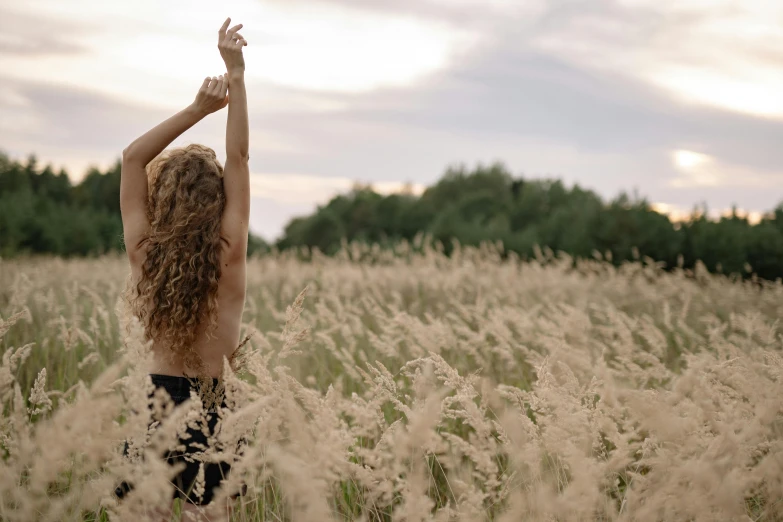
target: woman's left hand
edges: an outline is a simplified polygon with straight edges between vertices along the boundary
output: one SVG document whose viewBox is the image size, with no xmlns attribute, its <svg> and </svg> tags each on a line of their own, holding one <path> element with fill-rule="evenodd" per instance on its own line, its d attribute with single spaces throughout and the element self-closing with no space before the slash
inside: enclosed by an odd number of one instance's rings
<svg viewBox="0 0 783 522">
<path fill-rule="evenodd" d="M 229 82 L 227 75 L 221 75 L 218 77 L 207 77 L 199 90 L 193 103 L 193 108 L 203 115 L 207 115 L 217 111 L 227 106 L 228 102 L 228 98 L 227 94 L 228 90 Z"/>
</svg>

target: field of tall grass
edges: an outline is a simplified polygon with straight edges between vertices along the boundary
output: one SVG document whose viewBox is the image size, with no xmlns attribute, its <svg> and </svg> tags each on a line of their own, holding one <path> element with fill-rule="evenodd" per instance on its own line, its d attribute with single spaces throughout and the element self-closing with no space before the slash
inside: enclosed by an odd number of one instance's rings
<svg viewBox="0 0 783 522">
<path fill-rule="evenodd" d="M 707 274 L 703 269 L 666 271 L 645 259 L 618 267 L 599 259 L 578 262 L 543 251 L 535 260 L 503 259 L 496 247 L 460 248 L 451 256 L 419 244 L 399 246 L 394 253 L 351 245 L 333 259 L 316 254 L 307 263 L 290 253 L 249 260 L 243 334 L 252 335 L 232 368 L 227 362 L 224 378 L 227 407 L 221 410 L 220 429 L 203 459 L 231 459 L 235 464 L 224 494 L 243 483 L 249 488 L 234 504 L 232 521 L 646 521 L 783 521 L 783 285 Z M 36 259 L 0 260 L 0 401 L 0 520 L 7 522 L 49 521 L 148 520 L 153 510 L 170 505 L 172 469 L 151 456 L 175 442 L 178 430 L 201 419 L 201 401 L 191 400 L 148 430 L 147 378 L 140 364 L 148 355 L 138 326 L 124 311 L 119 298 L 129 269 L 125 258 L 113 256 L 87 260 Z M 136 487 L 122 503 L 111 495 L 119 481 L 130 478 Z M 154 397 L 154 411 L 168 411 L 164 397 Z M 121 455 L 125 439 L 131 440 L 130 459 Z M 242 453 L 233 450 L 243 437 L 250 442 Z"/>
</svg>

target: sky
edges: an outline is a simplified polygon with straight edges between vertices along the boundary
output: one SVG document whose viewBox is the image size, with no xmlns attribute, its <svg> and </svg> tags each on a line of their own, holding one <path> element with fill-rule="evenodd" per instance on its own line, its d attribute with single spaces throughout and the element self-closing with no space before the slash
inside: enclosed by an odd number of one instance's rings
<svg viewBox="0 0 783 522">
<path fill-rule="evenodd" d="M 704 203 L 715 213 L 736 206 L 756 217 L 783 201 L 783 3 L 770 0 L 443 0 L 117 0 L 0 0 L 0 149 L 19 160 L 34 152 L 41 163 L 65 168 L 76 182 L 92 164 L 103 169 L 116 161 L 124 147 L 148 129 L 191 103 L 204 78 L 225 72 L 217 47 L 217 30 L 227 16 L 244 25 L 246 80 L 250 116 L 251 230 L 270 240 L 278 237 L 291 217 L 307 214 L 356 182 L 372 183 L 379 192 L 393 193 L 409 182 L 417 192 L 436 181 L 449 166 L 504 163 L 515 176 L 559 178 L 593 190 L 609 200 L 623 191 L 640 195 L 676 216 Z M 209 116 L 171 144 L 205 143 L 223 157 L 226 110 Z"/>
</svg>

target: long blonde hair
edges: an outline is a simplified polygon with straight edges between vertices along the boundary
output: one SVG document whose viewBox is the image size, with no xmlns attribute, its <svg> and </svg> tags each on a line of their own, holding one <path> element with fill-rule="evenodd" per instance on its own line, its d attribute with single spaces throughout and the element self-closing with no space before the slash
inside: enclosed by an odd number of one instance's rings
<svg viewBox="0 0 783 522">
<path fill-rule="evenodd" d="M 134 313 L 145 327 L 146 336 L 166 348 L 172 358 L 180 357 L 186 368 L 193 369 L 200 375 L 204 370 L 204 362 L 194 348 L 194 342 L 202 328 L 207 328 L 207 336 L 217 327 L 217 303 L 218 281 L 221 276 L 220 258 L 220 227 L 225 201 L 223 185 L 223 170 L 212 148 L 193 144 L 185 147 L 165 151 L 151 162 L 147 168 L 149 195 L 147 212 L 149 227 L 147 251 L 140 278 L 128 300 Z"/>
</svg>

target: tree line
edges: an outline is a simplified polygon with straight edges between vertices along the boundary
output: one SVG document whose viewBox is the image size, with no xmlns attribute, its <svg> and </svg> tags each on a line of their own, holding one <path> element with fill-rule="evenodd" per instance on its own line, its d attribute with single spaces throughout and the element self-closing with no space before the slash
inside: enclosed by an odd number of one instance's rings
<svg viewBox="0 0 783 522">
<path fill-rule="evenodd" d="M 345 240 L 389 245 L 402 240 L 412 241 L 421 232 L 442 244 L 448 253 L 455 240 L 464 245 L 477 245 L 484 241 L 502 242 L 506 251 L 532 258 L 537 245 L 577 257 L 591 257 L 596 251 L 617 263 L 646 256 L 667 266 L 691 267 L 700 259 L 710 271 L 746 274 L 752 272 L 770 281 L 783 276 L 783 203 L 754 224 L 735 212 L 718 220 L 708 219 L 706 207 L 696 208 L 686 221 L 675 222 L 654 210 L 646 199 L 621 194 L 609 202 L 579 185 L 568 187 L 557 179 L 525 179 L 512 176 L 501 163 L 487 166 L 449 168 L 439 181 L 417 196 L 411 192 L 387 195 L 378 194 L 369 186 L 356 186 L 351 192 L 336 196 L 312 214 L 291 220 L 274 246 L 281 250 L 303 247 L 316 248 L 329 255 L 338 251 Z M 120 161 L 104 171 L 92 167 L 78 184 L 74 185 L 64 170 L 55 173 L 50 166 L 39 167 L 34 155 L 22 163 L 0 153 L 0 256 L 7 257 L 27 253 L 44 253 L 65 256 L 83 256 L 124 249 L 119 204 Z M 270 249 L 263 239 L 250 234 L 249 254 Z"/>
<path fill-rule="evenodd" d="M 55 173 L 50 165 L 40 167 L 34 155 L 29 156 L 25 163 L 10 159 L 6 154 L 0 152 L 0 257 L 11 257 L 22 254 L 52 254 L 66 257 L 92 255 L 124 250 L 123 233 L 119 202 L 121 164 L 119 160 L 105 171 L 91 167 L 82 180 L 74 186 L 64 168 Z M 248 246 L 249 254 L 261 250 L 268 250 L 268 245 L 260 238 L 251 234 Z"/>
<path fill-rule="evenodd" d="M 536 245 L 583 258 L 593 256 L 596 251 L 616 264 L 646 256 L 669 267 L 680 265 L 691 269 L 699 259 L 712 271 L 747 275 L 752 272 L 765 279 L 773 280 L 783 276 L 783 203 L 767 214 L 759 223 L 753 224 L 736 212 L 716 220 L 707 218 L 707 207 L 696 208 L 685 222 L 674 222 L 665 215 L 655 211 L 645 199 L 622 194 L 607 203 L 594 192 L 575 185 L 569 188 L 556 179 L 523 179 L 513 177 L 501 163 L 473 168 L 457 167 L 448 169 L 438 182 L 426 189 L 421 196 L 410 194 L 379 195 L 369 187 L 356 186 L 351 193 L 336 196 L 309 216 L 293 219 L 276 245 L 281 249 L 304 246 L 315 247 L 328 254 L 337 252 L 343 240 L 387 244 L 403 239 L 411 241 L 421 231 L 440 243 L 448 253 L 455 240 L 464 245 L 477 245 L 484 241 L 502 242 L 505 250 L 529 258 L 534 256 Z"/>
</svg>

